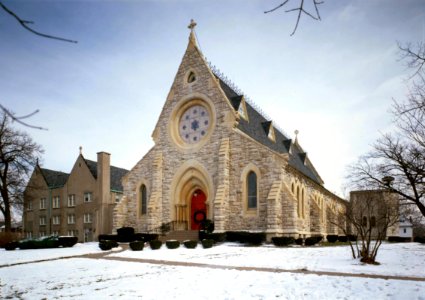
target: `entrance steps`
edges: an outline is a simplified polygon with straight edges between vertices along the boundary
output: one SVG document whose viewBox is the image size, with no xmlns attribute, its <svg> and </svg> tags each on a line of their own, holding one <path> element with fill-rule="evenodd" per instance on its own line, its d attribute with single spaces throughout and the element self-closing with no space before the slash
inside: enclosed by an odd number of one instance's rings
<svg viewBox="0 0 425 300">
<path fill-rule="evenodd" d="M 159 239 L 163 242 L 167 241 L 168 240 L 177 240 L 181 242 L 185 241 L 186 240 L 199 240 L 199 235 L 198 230 L 187 230 L 185 231 L 172 231 L 168 233 L 168 234 L 164 236 L 160 236 Z"/>
</svg>

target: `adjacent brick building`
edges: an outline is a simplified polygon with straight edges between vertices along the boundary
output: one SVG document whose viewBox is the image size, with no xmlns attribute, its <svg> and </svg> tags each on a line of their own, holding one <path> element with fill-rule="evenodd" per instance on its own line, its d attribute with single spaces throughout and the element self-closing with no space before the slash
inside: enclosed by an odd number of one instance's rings
<svg viewBox="0 0 425 300">
<path fill-rule="evenodd" d="M 110 166 L 110 154 L 103 152 L 98 152 L 96 161 L 85 159 L 81 153 L 78 157 L 70 173 L 65 173 L 44 168 L 37 165 L 24 192 L 24 208 L 23 221 L 24 231 L 27 237 L 36 237 L 54 234 L 59 235 L 70 235 L 77 236 L 80 242 L 96 240 L 98 234 L 112 233 L 113 210 L 116 204 L 121 198 L 123 191 L 121 179 L 129 170 Z"/>
</svg>

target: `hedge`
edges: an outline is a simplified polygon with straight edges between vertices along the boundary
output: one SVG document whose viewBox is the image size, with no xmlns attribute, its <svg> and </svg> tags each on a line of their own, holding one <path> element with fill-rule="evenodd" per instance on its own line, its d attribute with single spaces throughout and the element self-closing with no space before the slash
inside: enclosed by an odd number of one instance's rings
<svg viewBox="0 0 425 300">
<path fill-rule="evenodd" d="M 135 251 L 139 251 L 143 250 L 144 246 L 144 242 L 142 241 L 133 241 L 135 242 L 130 242 L 129 247 L 130 245 L 131 250 Z"/>
<path fill-rule="evenodd" d="M 235 242 L 246 243 L 253 245 L 261 245 L 266 239 L 266 234 L 263 232 L 257 232 L 237 231 L 227 231 L 226 234 L 226 240 L 231 242 Z"/>
<path fill-rule="evenodd" d="M 272 237 L 272 241 L 274 245 L 279 247 L 284 246 L 288 246 L 295 243 L 295 239 L 292 237 Z"/>
<path fill-rule="evenodd" d="M 161 248 L 162 244 L 163 243 L 159 240 L 151 240 L 149 243 L 150 246 L 152 250 L 156 250 Z"/>
<path fill-rule="evenodd" d="M 338 239 L 338 235 L 327 235 L 326 238 L 329 243 L 335 243 Z"/>
<path fill-rule="evenodd" d="M 316 244 L 320 241 L 318 238 L 319 237 L 309 237 L 305 239 L 305 245 L 308 246 L 312 246 Z"/>
<path fill-rule="evenodd" d="M 117 230 L 118 240 L 116 241 L 125 243 L 134 241 L 135 239 L 135 232 L 133 227 L 122 227 L 118 229 Z"/>
<path fill-rule="evenodd" d="M 425 236 L 416 236 L 413 241 L 416 242 L 420 243 L 425 244 Z"/>
<path fill-rule="evenodd" d="M 180 247 L 180 242 L 176 240 L 167 240 L 166 243 L 166 247 L 169 249 L 176 249 Z"/>
<path fill-rule="evenodd" d="M 303 245 L 304 239 L 302 238 L 298 238 L 296 239 L 295 240 L 295 244 L 299 245 Z"/>
<path fill-rule="evenodd" d="M 199 233 L 199 240 L 207 239 L 211 239 L 214 240 L 215 243 L 225 242 L 226 240 L 226 233 L 208 233 L 204 231 L 200 230 Z"/>
<path fill-rule="evenodd" d="M 189 249 L 193 249 L 197 247 L 198 241 L 194 240 L 187 240 L 183 242 L 184 246 Z"/>
<path fill-rule="evenodd" d="M 409 237 L 392 236 L 389 236 L 388 238 L 388 242 L 411 242 L 411 238 Z"/>
<path fill-rule="evenodd" d="M 78 241 L 78 237 L 72 236 L 59 236 L 58 238 L 59 242 L 59 246 L 66 247 L 73 247 Z"/>
<path fill-rule="evenodd" d="M 341 242 L 348 242 L 348 237 L 346 236 L 338 236 L 338 241 Z"/>
<path fill-rule="evenodd" d="M 358 239 L 357 235 L 355 235 L 351 234 L 347 236 L 350 242 L 354 242 L 357 241 L 357 237 Z"/>
</svg>

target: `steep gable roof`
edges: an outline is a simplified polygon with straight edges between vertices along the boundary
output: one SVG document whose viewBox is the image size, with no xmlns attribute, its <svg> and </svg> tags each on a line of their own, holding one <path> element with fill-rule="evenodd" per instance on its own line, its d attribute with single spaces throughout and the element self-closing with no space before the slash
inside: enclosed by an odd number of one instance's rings
<svg viewBox="0 0 425 300">
<path fill-rule="evenodd" d="M 293 142 L 279 130 L 275 129 L 275 141 L 272 141 L 268 136 L 271 120 L 268 120 L 248 102 L 245 102 L 249 121 L 242 118 L 240 118 L 237 128 L 255 140 L 272 150 L 276 152 L 289 155 L 289 165 L 293 167 L 317 183 L 323 186 L 323 181 L 313 166 L 309 161 L 306 154 L 297 142 Z M 242 95 L 239 95 L 218 76 L 216 75 L 220 83 L 220 86 L 236 111 L 238 110 L 242 99 Z"/>
<path fill-rule="evenodd" d="M 122 177 L 126 175 L 129 171 L 125 169 L 116 167 L 111 165 L 110 170 L 110 186 L 111 190 L 118 191 L 123 191 L 123 187 L 121 183 L 121 181 Z M 97 162 L 86 159 L 84 159 L 91 173 L 96 180 L 97 178 Z"/>
<path fill-rule="evenodd" d="M 49 188 L 56 188 L 64 186 L 70 174 L 66 173 L 43 168 L 40 167 L 40 170 Z"/>
</svg>

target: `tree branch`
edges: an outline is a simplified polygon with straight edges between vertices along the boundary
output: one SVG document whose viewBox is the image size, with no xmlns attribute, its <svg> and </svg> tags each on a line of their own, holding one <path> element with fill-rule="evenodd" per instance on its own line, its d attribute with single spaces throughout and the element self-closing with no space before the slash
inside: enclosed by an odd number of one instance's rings
<svg viewBox="0 0 425 300">
<path fill-rule="evenodd" d="M 40 110 L 36 110 L 30 114 L 19 117 L 16 116 L 6 108 L 2 105 L 0 103 L 0 108 L 6 115 L 10 117 L 13 122 L 16 122 L 27 127 L 35 129 L 43 130 L 47 130 L 47 129 L 42 127 L 31 125 L 22 121 L 22 119 L 25 119 L 30 117 L 38 113 L 39 111 Z"/>
<path fill-rule="evenodd" d="M 46 34 L 36 31 L 31 28 L 26 24 L 34 24 L 34 22 L 32 21 L 23 20 L 12 11 L 5 6 L 1 1 L 0 3 L 0 7 L 16 19 L 22 27 L 36 35 L 46 38 L 58 40 L 73 43 L 78 43 L 77 41 L 63 38 Z"/>
<path fill-rule="evenodd" d="M 304 0 L 300 0 L 299 6 L 296 7 L 285 11 L 287 13 L 291 12 L 298 11 L 297 22 L 296 20 L 295 26 L 290 36 L 294 35 L 298 27 L 301 17 L 302 13 L 310 17 L 315 20 L 321 20 L 321 18 L 319 12 L 318 5 L 325 3 L 323 2 L 325 1 L 311 0 L 314 7 L 316 13 L 315 14 L 317 15 L 314 15 L 305 9 L 305 5 Z M 270 13 L 275 11 L 281 8 L 290 2 L 287 0 L 272 9 L 263 12 L 266 13 Z"/>
</svg>

